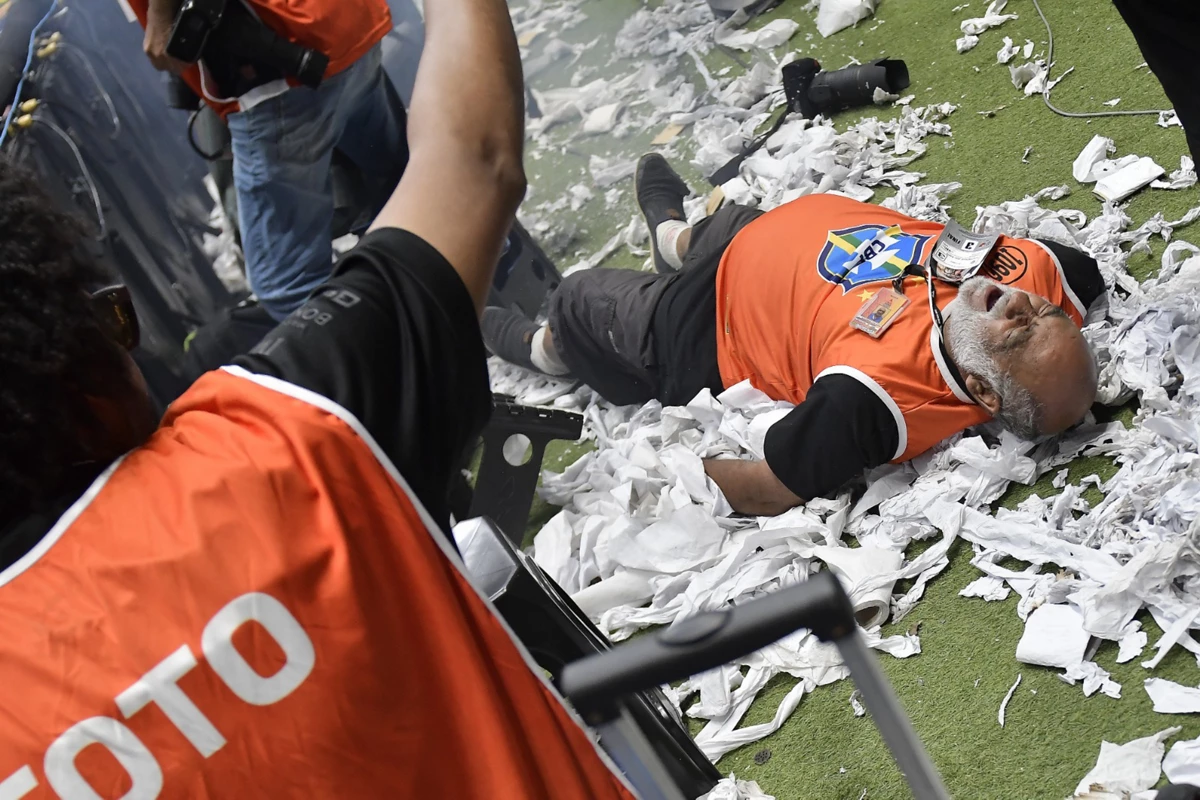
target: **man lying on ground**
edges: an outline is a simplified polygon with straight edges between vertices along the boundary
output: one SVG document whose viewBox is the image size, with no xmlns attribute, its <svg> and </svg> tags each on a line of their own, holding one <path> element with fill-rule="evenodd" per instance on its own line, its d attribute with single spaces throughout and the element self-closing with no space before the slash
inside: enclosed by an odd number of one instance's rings
<svg viewBox="0 0 1200 800">
<path fill-rule="evenodd" d="M 749 514 L 775 515 L 808 499 L 827 495 L 873 466 L 910 459 L 957 432 L 995 417 L 1024 438 L 1058 433 L 1083 419 L 1096 394 L 1098 367 L 1079 329 L 1090 305 L 1106 295 L 1095 260 L 1059 243 L 1009 238 L 973 237 L 955 226 L 943 237 L 944 226 L 831 194 L 803 197 L 766 213 L 732 204 L 692 228 L 684 221 L 683 202 L 689 189 L 661 156 L 649 153 L 638 163 L 636 193 L 650 229 L 657 275 L 617 269 L 592 269 L 569 276 L 551 298 L 548 323 L 540 327 L 504 309 L 488 308 L 483 319 L 484 341 L 495 355 L 544 373 L 580 379 L 613 403 L 687 404 L 702 388 L 718 393 L 746 379 L 773 399 L 797 403 L 796 409 L 770 428 L 765 439 L 765 461 L 707 460 L 704 465 L 735 510 Z M 925 278 L 936 246 L 941 280 Z"/>
<path fill-rule="evenodd" d="M 447 529 L 447 484 L 486 421 L 491 401 L 478 322 L 500 249 L 524 191 L 522 80 L 518 49 L 504 0 L 427 0 L 425 46 L 412 102 L 410 167 L 369 233 L 309 300 L 232 367 L 205 375 L 173 405 L 157 430 L 144 383 L 127 353 L 138 341 L 127 292 L 109 287 L 84 255 L 79 226 L 55 213 L 31 177 L 0 161 L 0 537 L 0 797 L 374 798 L 631 798 L 482 597 L 461 574 Z"/>
</svg>

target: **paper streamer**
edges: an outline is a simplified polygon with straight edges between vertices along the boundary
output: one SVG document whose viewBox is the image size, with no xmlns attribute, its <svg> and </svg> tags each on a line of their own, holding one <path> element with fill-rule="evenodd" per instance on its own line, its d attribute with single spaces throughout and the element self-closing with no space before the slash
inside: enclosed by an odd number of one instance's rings
<svg viewBox="0 0 1200 800">
<path fill-rule="evenodd" d="M 626 605 L 639 605 L 650 600 L 654 594 L 653 588 L 646 578 L 634 572 L 618 572 L 608 579 L 597 582 L 572 595 L 572 599 L 587 616 L 597 618 L 604 612 L 614 607 Z"/>
</svg>

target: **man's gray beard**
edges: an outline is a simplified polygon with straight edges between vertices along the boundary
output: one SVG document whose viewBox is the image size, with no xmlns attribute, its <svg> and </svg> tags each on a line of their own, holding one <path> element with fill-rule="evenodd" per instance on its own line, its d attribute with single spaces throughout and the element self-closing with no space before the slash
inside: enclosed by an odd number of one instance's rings
<svg viewBox="0 0 1200 800">
<path fill-rule="evenodd" d="M 993 313 L 975 309 L 962 300 L 960 295 L 949 303 L 943 312 L 946 322 L 943 331 L 947 348 L 962 375 L 973 374 L 984 379 L 1000 397 L 1002 410 L 995 416 L 1013 432 L 1029 440 L 1038 437 L 1038 406 L 1032 395 L 998 367 L 996 355 L 986 344 L 985 327 Z M 999 284 L 995 284 L 1006 293 L 993 308 L 998 308 L 1014 290 Z M 977 281 L 995 282 L 982 278 L 974 278 L 963 285 Z"/>
<path fill-rule="evenodd" d="M 995 387 L 997 377 L 1001 374 L 994 355 L 985 344 L 985 326 L 991 316 L 989 312 L 977 310 L 966 303 L 960 294 L 949 303 L 943 312 L 945 323 L 943 330 L 947 346 L 961 372 L 975 374 L 985 378 Z M 972 279 L 969 284 L 984 279 Z"/>
</svg>

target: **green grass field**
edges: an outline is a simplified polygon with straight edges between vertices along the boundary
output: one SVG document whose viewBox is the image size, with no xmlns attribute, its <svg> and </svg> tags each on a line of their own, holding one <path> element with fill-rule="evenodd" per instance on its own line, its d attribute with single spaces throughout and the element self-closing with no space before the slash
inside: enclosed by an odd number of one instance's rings
<svg viewBox="0 0 1200 800">
<path fill-rule="evenodd" d="M 882 656 L 882 664 L 955 797 L 963 798 L 1064 798 L 1094 763 L 1102 738 L 1121 743 L 1181 723 L 1184 739 L 1200 736 L 1200 719 L 1155 715 L 1140 684 L 1150 674 L 1137 663 L 1115 665 L 1116 646 L 1106 642 L 1095 659 L 1124 686 L 1124 699 L 1084 698 L 1081 689 L 1063 684 L 1052 670 L 1019 664 L 1013 654 L 1022 630 L 1014 597 L 999 604 L 957 597 L 958 591 L 979 574 L 969 563 L 970 549 L 961 543 L 952 552 L 951 567 L 931 584 L 924 599 L 901 626 L 920 625 L 923 654 L 903 661 Z M 950 200 L 953 215 L 969 226 L 977 206 L 1019 199 L 1044 187 L 1067 183 L 1075 192 L 1058 204 L 1096 214 L 1100 203 L 1071 177 L 1071 161 L 1095 133 L 1114 138 L 1120 154 L 1150 155 L 1170 171 L 1186 149 L 1181 128 L 1157 128 L 1153 116 L 1088 120 L 1060 118 L 1013 87 L 1006 67 L 996 65 L 995 54 L 1005 34 L 1019 43 L 1031 38 L 1043 52 L 1047 33 L 1029 0 L 1010 0 L 1008 11 L 1021 17 L 983 35 L 978 48 L 959 56 L 954 45 L 962 18 L 982 15 L 987 2 L 975 0 L 955 14 L 951 0 L 883 0 L 874 18 L 823 41 L 801 0 L 788 0 L 757 23 L 788 16 L 802 25 L 788 46 L 833 68 L 886 55 L 907 61 L 916 105 L 949 101 L 961 106 L 949 120 L 954 134 L 944 147 L 934 138 L 928 153 L 907 169 L 927 173 L 926 182 L 962 181 L 963 189 Z M 752 779 L 780 799 L 805 798 L 900 798 L 909 796 L 869 719 L 853 717 L 847 681 L 811 693 L 779 732 L 720 760 L 721 771 Z M 1122 97 L 1119 110 L 1170 106 L 1114 8 L 1098 0 L 1043 0 L 1043 7 L 1055 31 L 1058 69 L 1076 69 L 1054 92 L 1056 104 L 1069 110 L 1103 110 L 1102 101 Z M 571 185 L 585 180 L 588 154 L 636 156 L 648 148 L 653 132 L 625 140 L 595 137 L 530 160 L 531 205 L 555 198 Z M 641 6 L 634 0 L 591 0 L 584 7 L 589 20 L 561 36 L 570 42 L 598 42 L 575 67 L 591 70 L 588 78 L 625 73 L 629 64 L 607 65 L 612 41 L 623 20 Z M 607 209 L 600 194 L 579 212 L 562 211 L 556 221 L 577 226 L 578 241 L 555 256 L 564 267 L 596 249 L 636 211 L 628 181 L 621 208 Z M 1159 211 L 1170 220 L 1200 202 L 1196 187 L 1178 192 L 1148 190 L 1133 198 L 1127 211 L 1137 224 Z M 1194 657 L 1177 648 L 1153 674 L 1195 686 L 1200 680 Z M 794 681 L 783 675 L 764 691 L 743 724 L 767 721 Z M 1071 465 L 1071 482 L 1095 473 L 1108 478 L 1114 467 L 1103 459 L 1085 459 Z M 1156 273 L 1160 242 L 1153 256 L 1134 256 L 1128 268 L 1141 279 Z M 580 446 L 551 449 L 545 465 L 557 470 L 585 451 Z M 1011 506 L 1030 493 L 1053 495 L 1048 478 L 1034 487 L 1015 487 L 1001 502 Z M 1006 728 L 997 725 L 997 707 L 1019 672 L 1025 677 L 1008 707 Z M 570 71 L 554 70 L 532 81 L 538 90 L 569 83 Z M 864 116 L 897 114 L 895 109 L 874 107 L 837 116 L 839 128 Z M 557 510 L 539 503 L 531 520 L 530 535 Z M 694 187 L 704 191 L 699 175 L 682 159 L 675 164 Z M 709 68 L 742 68 L 720 53 L 709 55 Z M 608 266 L 640 266 L 640 261 L 620 252 Z M 675 146 L 685 156 L 690 154 L 687 130 Z M 1143 614 L 1152 645 L 1159 629 Z M 1129 423 L 1133 408 L 1109 411 Z M 1021 163 L 1026 147 L 1033 147 L 1029 164 Z"/>
</svg>

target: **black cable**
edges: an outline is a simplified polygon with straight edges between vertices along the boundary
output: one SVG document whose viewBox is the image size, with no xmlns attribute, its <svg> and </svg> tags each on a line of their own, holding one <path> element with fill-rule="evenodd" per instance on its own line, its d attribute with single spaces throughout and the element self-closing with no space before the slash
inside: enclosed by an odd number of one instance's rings
<svg viewBox="0 0 1200 800">
<path fill-rule="evenodd" d="M 1053 105 L 1050 100 L 1051 84 L 1049 71 L 1054 67 L 1054 39 L 1050 25 L 1037 0 L 1033 0 L 1033 4 L 1039 15 L 1046 29 L 1048 38 L 1048 45 L 1046 83 L 1042 95 L 1044 101 L 1049 110 L 1061 116 L 1072 118 L 1089 118 L 1156 115 L 1167 113 L 1171 109 L 1159 110 L 1134 110 L 1083 112 L 1067 112 Z"/>
<path fill-rule="evenodd" d="M 194 137 L 194 127 L 201 110 L 199 109 L 190 113 L 187 129 L 187 140 L 192 149 L 203 159 L 208 162 L 214 162 L 221 159 L 223 155 L 223 149 L 219 150 L 214 154 L 206 154 L 197 144 Z"/>
</svg>

